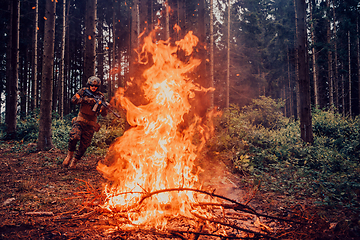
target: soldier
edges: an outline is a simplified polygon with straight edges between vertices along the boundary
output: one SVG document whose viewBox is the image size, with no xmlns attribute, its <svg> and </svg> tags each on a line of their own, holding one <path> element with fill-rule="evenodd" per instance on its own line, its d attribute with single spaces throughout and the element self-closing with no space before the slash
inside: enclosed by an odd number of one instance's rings
<svg viewBox="0 0 360 240">
<path fill-rule="evenodd" d="M 90 146 L 92 138 L 95 132 L 99 131 L 100 126 L 97 122 L 97 117 L 100 113 L 102 116 L 106 116 L 107 112 L 106 108 L 98 106 L 99 111 L 93 111 L 93 108 L 96 103 L 95 99 L 84 95 L 85 89 L 89 89 L 95 96 L 104 96 L 99 90 L 101 84 L 101 80 L 97 76 L 92 76 L 88 78 L 87 84 L 88 86 L 81 89 L 70 99 L 73 104 L 80 104 L 80 109 L 77 117 L 72 120 L 72 128 L 70 132 L 70 137 L 68 147 L 68 152 L 67 156 L 63 162 L 63 167 L 68 167 L 74 169 L 77 163 L 85 153 L 86 149 Z M 73 158 L 74 152 L 76 149 L 76 145 L 79 140 L 80 144 L 74 159 Z"/>
</svg>

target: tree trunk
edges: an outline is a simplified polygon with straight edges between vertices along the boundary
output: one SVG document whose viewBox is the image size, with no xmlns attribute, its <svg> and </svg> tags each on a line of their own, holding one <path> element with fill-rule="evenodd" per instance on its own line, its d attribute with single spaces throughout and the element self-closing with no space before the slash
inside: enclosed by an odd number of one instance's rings
<svg viewBox="0 0 360 240">
<path fill-rule="evenodd" d="M 65 50 L 66 30 L 66 25 L 67 27 L 66 20 L 66 0 L 63 0 L 63 9 L 62 15 L 63 13 L 62 30 L 61 50 L 60 70 L 59 73 L 60 88 L 59 86 L 59 114 L 61 119 L 63 119 L 64 113 L 64 70 L 65 60 L 64 62 L 65 56 Z"/>
<path fill-rule="evenodd" d="M 351 69 L 351 38 L 350 31 L 348 31 L 348 85 L 349 89 L 348 91 L 349 107 L 348 114 L 351 118 L 352 114 L 352 90 Z"/>
<path fill-rule="evenodd" d="M 299 51 L 298 53 L 299 50 L 296 46 L 295 49 L 295 90 L 296 98 L 295 96 L 296 102 L 296 108 L 293 109 L 296 110 L 294 115 L 296 120 L 297 119 L 299 118 L 300 110 L 300 100 L 299 81 Z M 296 21 L 295 28 L 295 45 L 297 41 L 299 28 L 298 23 L 298 19 L 297 2 L 298 0 L 294 0 L 295 12 L 295 17 Z"/>
<path fill-rule="evenodd" d="M 64 70 L 64 75 L 65 73 L 64 80 L 65 80 L 64 85 L 64 111 L 65 115 L 70 113 L 70 109 L 71 87 L 70 80 L 71 82 L 70 75 L 70 56 L 69 43 L 70 39 L 69 28 L 69 23 L 70 5 L 70 1 L 72 0 L 68 0 L 67 3 L 67 9 L 66 20 L 65 20 L 67 27 L 66 26 L 65 43 L 65 58 L 64 63 L 65 61 Z"/>
<path fill-rule="evenodd" d="M 341 74 L 341 83 L 342 99 L 342 115 L 345 116 L 346 116 L 345 97 L 345 79 L 344 74 Z M 343 66 L 342 64 L 342 72 L 344 71 Z"/>
<path fill-rule="evenodd" d="M 37 72 L 38 68 L 38 52 L 37 54 L 38 48 L 37 49 L 38 39 L 38 0 L 35 0 L 35 14 L 34 21 L 33 38 L 33 42 L 32 59 L 33 57 L 32 64 L 32 80 L 31 101 L 31 105 L 30 109 L 33 111 L 34 109 L 38 107 L 38 76 Z"/>
<path fill-rule="evenodd" d="M 53 148 L 52 139 L 52 131 L 51 127 L 52 119 L 51 114 L 52 104 L 53 82 L 54 49 L 55 27 L 56 1 L 50 0 L 46 0 L 45 22 L 44 33 L 44 45 L 43 64 L 43 68 L 41 86 L 40 116 L 39 125 L 39 133 L 37 147 L 38 150 L 48 150 Z"/>
<path fill-rule="evenodd" d="M 213 26 L 214 22 L 213 13 L 213 0 L 210 0 L 210 87 L 214 88 L 214 33 Z M 213 91 L 209 94 L 211 94 L 210 99 L 210 104 L 211 108 L 214 108 L 214 91 Z"/>
<path fill-rule="evenodd" d="M 85 53 L 84 60 L 84 75 L 82 79 L 83 86 L 84 85 L 85 85 L 89 77 L 95 75 L 95 52 L 96 46 L 95 42 L 96 38 L 96 16 L 97 0 L 87 0 L 86 3 L 86 8 L 85 31 L 85 48 L 84 55 Z"/>
<path fill-rule="evenodd" d="M 358 72 L 358 95 L 359 99 L 358 106 L 358 112 L 360 115 L 360 43 L 359 39 L 360 37 L 359 33 L 360 35 L 359 28 L 359 19 L 357 14 L 357 24 L 356 22 L 357 28 L 357 42 L 356 40 L 357 48 L 357 56 Z"/>
<path fill-rule="evenodd" d="M 98 76 L 102 81 L 102 83 L 100 87 L 100 91 L 103 92 L 104 92 L 104 69 L 104 53 L 105 55 L 104 49 L 104 45 L 103 47 L 104 42 L 104 38 L 103 31 L 104 31 L 103 26 L 103 16 L 101 15 L 100 19 L 99 17 L 98 30 L 99 34 L 98 35 L 98 40 L 97 57 L 98 67 L 97 65 L 98 72 Z"/>
<path fill-rule="evenodd" d="M 298 58 L 299 78 L 300 105 L 300 123 L 301 137 L 305 142 L 312 143 L 313 141 L 313 136 L 311 114 L 310 87 L 309 71 L 308 60 L 308 56 L 306 46 L 306 9 L 305 0 L 297 0 L 296 10 L 298 18 L 297 19 L 298 32 L 297 39 Z"/>
<path fill-rule="evenodd" d="M 328 7 L 327 14 L 327 40 L 328 48 L 327 52 L 328 56 L 328 74 L 329 94 L 329 105 L 330 111 L 333 111 L 334 102 L 333 93 L 334 92 L 333 87 L 333 80 L 332 61 L 331 42 L 331 30 L 330 11 L 331 6 L 330 5 L 330 0 L 327 0 L 327 9 Z"/>
<path fill-rule="evenodd" d="M 130 51 L 129 68 L 129 72 L 130 78 L 135 77 L 136 70 L 134 66 L 136 58 L 136 54 L 135 50 L 139 47 L 139 42 L 138 38 L 139 34 L 139 29 L 138 24 L 139 26 L 138 19 L 139 9 L 138 4 L 138 0 L 134 0 L 133 5 L 131 9 L 131 24 L 130 43 Z"/>
<path fill-rule="evenodd" d="M 288 65 L 287 69 L 288 75 L 288 93 L 289 97 L 288 101 L 289 109 L 288 117 L 294 116 L 294 112 L 293 105 L 294 101 L 293 100 L 293 94 L 292 81 L 291 74 L 290 61 L 290 57 L 289 48 L 287 48 L 287 59 Z"/>
<path fill-rule="evenodd" d="M 17 121 L 16 118 L 17 114 L 18 88 L 19 62 L 19 34 L 20 12 L 20 0 L 12 0 L 10 4 L 10 8 L 11 14 L 10 13 L 9 36 L 9 44 L 8 51 L 9 55 L 7 59 L 8 64 L 7 69 L 6 94 L 6 114 L 5 118 L 7 138 L 12 139 L 16 137 L 16 125 Z"/>
<path fill-rule="evenodd" d="M 231 3 L 230 0 L 228 0 L 228 7 L 227 11 L 228 15 L 227 24 L 227 34 L 228 32 L 227 41 L 227 68 L 226 85 L 226 108 L 229 109 L 230 102 L 229 98 L 230 80 L 230 24 L 231 24 L 230 20 L 231 20 L 230 16 L 231 10 L 230 12 L 231 7 Z"/>
<path fill-rule="evenodd" d="M 333 27 L 334 45 L 334 71 L 333 75 L 334 89 L 334 104 L 338 112 L 339 110 L 339 86 L 338 67 L 338 62 L 337 43 L 337 27 L 335 11 L 335 5 L 333 4 L 334 5 L 333 10 L 333 23 L 334 21 Z"/>
<path fill-rule="evenodd" d="M 112 37 L 112 45 L 110 49 L 111 49 L 111 55 L 109 55 L 109 57 L 111 56 L 111 67 L 110 69 L 112 70 L 109 77 L 110 81 L 108 85 L 109 98 L 113 96 L 115 91 L 114 88 L 114 84 L 116 81 L 116 70 L 115 72 L 116 66 L 116 43 L 115 30 L 116 32 L 115 26 L 116 22 L 115 21 L 116 16 L 115 5 L 115 1 L 113 7 L 113 19 L 111 31 L 112 33 L 110 37 L 111 39 Z M 109 45 L 110 43 L 110 38 L 109 40 Z"/>
<path fill-rule="evenodd" d="M 166 13 L 165 20 L 166 24 L 165 25 L 165 40 L 168 40 L 170 37 L 170 15 L 169 17 L 170 11 L 170 7 L 168 1 L 169 0 L 166 0 L 164 4 L 165 4 L 165 10 L 166 8 L 165 13 Z"/>
<path fill-rule="evenodd" d="M 314 31 L 315 31 L 314 27 L 313 16 L 313 8 L 314 4 L 313 0 L 312 0 L 309 2 L 310 10 L 310 16 L 311 28 L 310 33 L 311 31 L 312 50 L 312 61 L 313 73 L 314 91 L 315 107 L 318 108 L 319 106 L 318 80 L 317 71 L 317 59 L 315 45 L 315 36 Z"/>
</svg>

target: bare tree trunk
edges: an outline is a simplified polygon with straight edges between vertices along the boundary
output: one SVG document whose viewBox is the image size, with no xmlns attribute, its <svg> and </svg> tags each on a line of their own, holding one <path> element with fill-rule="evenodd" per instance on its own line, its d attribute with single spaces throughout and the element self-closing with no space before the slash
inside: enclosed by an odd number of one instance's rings
<svg viewBox="0 0 360 240">
<path fill-rule="evenodd" d="M 37 147 L 38 150 L 48 150 L 53 148 L 52 139 L 52 131 L 51 126 L 52 120 L 51 113 L 52 105 L 53 83 L 54 50 L 55 27 L 56 1 L 50 0 L 46 0 L 45 22 L 44 33 L 44 45 L 43 64 L 43 68 L 41 86 L 40 116 L 39 125 L 39 133 Z"/>
<path fill-rule="evenodd" d="M 139 4 L 138 0 L 133 0 L 133 5 L 131 9 L 131 24 L 130 43 L 130 48 L 129 71 L 129 77 L 135 77 L 136 70 L 134 66 L 134 65 L 136 58 L 136 53 L 137 52 L 133 51 L 139 47 L 139 42 L 138 38 L 139 34 L 139 24 L 138 20 L 139 10 Z"/>
<path fill-rule="evenodd" d="M 295 118 L 297 119 L 299 118 L 300 110 L 300 100 L 299 81 L 299 52 L 298 52 L 299 50 L 296 46 L 295 48 L 295 82 L 296 90 L 295 88 L 296 100 L 296 107 Z M 294 0 L 295 12 L 295 18 L 296 22 L 295 27 L 295 43 L 296 45 L 298 34 L 299 34 L 298 31 L 299 26 L 298 25 L 298 12 L 296 8 L 298 0 Z"/>
<path fill-rule="evenodd" d="M 346 116 L 345 98 L 345 81 L 344 74 L 342 74 L 341 77 L 341 86 L 342 90 L 341 88 L 342 94 L 342 115 L 345 116 Z M 342 70 L 344 70 L 343 68 Z"/>
<path fill-rule="evenodd" d="M 66 30 L 66 0 L 63 0 L 63 12 L 62 31 L 61 51 L 60 69 L 59 74 L 60 74 L 59 78 L 60 82 L 59 93 L 59 110 L 60 118 L 63 119 L 64 113 L 64 70 L 65 60 L 64 62 L 65 56 L 65 50 Z"/>
<path fill-rule="evenodd" d="M 115 7 L 115 3 L 114 1 L 113 10 L 113 15 L 112 30 L 111 28 L 112 36 L 111 34 L 112 39 L 111 56 L 111 68 L 109 69 L 116 69 L 116 39 L 115 34 L 116 30 L 115 27 L 116 21 L 115 23 L 116 16 Z M 110 77 L 109 75 L 110 80 L 108 88 L 109 90 L 109 97 L 111 97 L 113 96 L 115 91 L 114 86 L 115 81 L 116 83 L 116 71 L 112 71 L 111 73 L 110 71 Z M 109 42 L 110 44 L 110 40 L 109 38 Z"/>
<path fill-rule="evenodd" d="M 288 88 L 289 100 L 288 98 L 289 106 L 289 113 L 288 117 L 294 116 L 294 112 L 293 105 L 294 101 L 293 100 L 293 91 L 291 77 L 290 61 L 290 57 L 289 48 L 287 48 L 287 58 L 288 64 L 287 68 L 288 74 Z"/>
<path fill-rule="evenodd" d="M 170 11 L 170 7 L 168 1 L 169 0 L 166 0 L 164 4 L 165 4 L 165 15 L 166 13 L 165 20 L 166 24 L 165 25 L 165 40 L 168 40 L 170 37 L 170 15 L 169 17 Z"/>
<path fill-rule="evenodd" d="M 84 60 L 84 75 L 82 79 L 83 86 L 84 85 L 85 85 L 89 77 L 95 75 L 95 54 L 96 46 L 95 42 L 96 38 L 96 16 L 97 0 L 87 0 L 86 3 L 86 8 L 85 31 L 85 48 L 84 55 L 85 53 Z"/>
<path fill-rule="evenodd" d="M 108 95 L 111 96 L 112 96 L 112 73 L 111 69 L 113 68 L 112 49 L 111 45 L 111 41 L 112 35 L 111 37 L 112 30 L 113 29 L 109 27 L 108 41 L 108 65 L 110 70 L 109 73 L 107 88 Z"/>
<path fill-rule="evenodd" d="M 71 82 L 70 75 L 70 59 L 69 42 L 70 38 L 69 29 L 69 23 L 70 5 L 70 1 L 72 0 L 68 0 L 67 3 L 67 9 L 66 20 L 65 20 L 67 27 L 66 26 L 65 43 L 65 56 L 64 75 L 65 73 L 64 80 L 65 80 L 64 85 L 64 112 L 65 114 L 69 114 L 71 110 L 70 107 L 70 100 L 71 96 L 70 95 L 71 91 L 71 87 L 70 80 Z"/>
<path fill-rule="evenodd" d="M 32 59 L 33 57 L 32 66 L 32 88 L 31 93 L 32 91 L 31 98 L 31 105 L 30 109 L 33 110 L 38 107 L 38 76 L 37 72 L 38 64 L 38 56 L 37 52 L 38 50 L 37 46 L 38 42 L 38 0 L 35 0 L 35 16 L 34 23 L 33 38 L 33 42 Z"/>
<path fill-rule="evenodd" d="M 307 37 L 306 36 L 306 7 L 305 0 L 297 0 L 297 5 L 296 5 L 298 20 L 297 18 L 298 31 L 297 44 L 299 59 L 298 63 L 299 69 L 299 81 L 300 103 L 300 123 L 301 137 L 305 142 L 312 143 L 313 141 L 313 136 L 311 114 L 310 87 L 309 71 L 308 60 L 308 56 L 306 46 Z"/>
<path fill-rule="evenodd" d="M 17 115 L 18 89 L 19 62 L 19 34 L 20 12 L 20 0 L 12 0 L 10 4 L 10 11 L 11 11 L 9 28 L 10 32 L 9 37 L 9 44 L 8 51 L 9 55 L 7 59 L 8 64 L 7 66 L 6 97 L 6 113 L 5 118 L 7 138 L 11 139 L 15 138 L 16 132 L 16 125 L 17 121 L 16 119 Z"/>
<path fill-rule="evenodd" d="M 230 16 L 231 10 L 230 12 L 231 7 L 231 3 L 230 0 L 228 0 L 228 12 L 227 10 L 228 15 L 227 24 L 228 22 L 227 31 L 228 34 L 227 39 L 227 68 L 226 85 L 226 108 L 229 109 L 230 102 L 229 98 L 230 82 L 230 29 L 231 31 L 230 26 L 231 22 L 229 21 L 231 20 Z"/>
<path fill-rule="evenodd" d="M 339 87 L 338 68 L 338 62 L 337 43 L 337 27 L 335 11 L 335 6 L 334 4 L 333 11 L 333 23 L 334 21 L 333 27 L 334 45 L 334 70 L 335 72 L 333 73 L 334 87 L 334 104 L 338 112 L 339 110 Z"/>
<path fill-rule="evenodd" d="M 349 91 L 348 89 L 349 97 L 348 95 L 349 103 L 349 107 L 348 114 L 351 118 L 352 114 L 352 90 L 351 71 L 351 41 L 350 43 L 351 38 L 350 31 L 348 31 L 348 83 Z"/>
<path fill-rule="evenodd" d="M 315 45 L 315 36 L 314 31 L 315 31 L 314 27 L 313 18 L 313 4 L 314 4 L 313 0 L 312 0 L 309 2 L 310 10 L 310 15 L 311 27 L 311 31 L 312 51 L 312 61 L 313 73 L 314 91 L 315 107 L 318 108 L 319 106 L 318 80 L 317 73 L 317 59 Z"/>
<path fill-rule="evenodd" d="M 103 82 L 104 76 L 104 45 L 103 47 L 104 42 L 104 38 L 103 31 L 104 31 L 103 26 L 103 18 L 102 15 L 100 19 L 99 17 L 98 28 L 98 33 L 99 31 L 98 38 L 97 57 L 98 67 L 97 65 L 98 72 L 98 76 L 102 81 L 102 83 L 100 87 L 100 91 L 103 92 L 104 92 L 104 80 Z"/>
<path fill-rule="evenodd" d="M 356 40 L 357 48 L 357 56 L 358 72 L 358 91 L 359 101 L 358 105 L 359 110 L 358 111 L 360 115 L 360 43 L 359 39 L 360 37 L 359 33 L 360 35 L 359 28 L 359 19 L 357 14 L 357 42 Z"/>
<path fill-rule="evenodd" d="M 330 4 L 330 0 L 328 0 L 326 1 L 328 10 L 327 13 L 327 38 L 328 48 L 327 52 L 328 54 L 328 74 L 329 94 L 329 105 L 330 111 L 333 111 L 334 102 L 333 93 L 333 80 L 332 61 L 331 42 L 331 32 L 330 13 L 330 8 L 331 8 Z"/>
<path fill-rule="evenodd" d="M 213 0 L 210 0 L 210 87 L 214 88 L 214 33 L 213 26 L 214 22 L 213 13 Z M 214 108 L 214 92 L 215 91 L 211 92 L 210 100 L 210 104 L 211 108 Z"/>
</svg>

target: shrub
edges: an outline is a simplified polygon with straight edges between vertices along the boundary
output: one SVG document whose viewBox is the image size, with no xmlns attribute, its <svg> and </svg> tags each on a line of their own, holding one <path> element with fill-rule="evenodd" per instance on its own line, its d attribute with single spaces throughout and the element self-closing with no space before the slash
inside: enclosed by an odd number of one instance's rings
<svg viewBox="0 0 360 240">
<path fill-rule="evenodd" d="M 314 144 L 308 144 L 303 142 L 300 136 L 299 121 L 287 119 L 280 113 L 281 104 L 268 98 L 262 97 L 242 109 L 234 105 L 222 116 L 217 125 L 217 134 L 211 142 L 211 148 L 215 151 L 222 151 L 219 157 L 229 159 L 233 164 L 233 169 L 243 175 L 249 175 L 253 179 L 259 179 L 262 183 L 262 191 L 277 191 L 285 195 L 312 198 L 320 205 L 345 206 L 352 209 L 360 210 L 358 195 L 360 191 L 359 160 L 359 132 L 360 122 L 358 118 L 352 119 L 343 117 L 328 111 L 316 110 L 312 113 L 314 136 Z"/>
</svg>

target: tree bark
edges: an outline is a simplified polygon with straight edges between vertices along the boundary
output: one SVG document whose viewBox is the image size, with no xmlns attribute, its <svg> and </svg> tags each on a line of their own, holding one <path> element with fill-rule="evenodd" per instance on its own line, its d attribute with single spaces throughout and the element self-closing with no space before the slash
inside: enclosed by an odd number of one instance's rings
<svg viewBox="0 0 360 240">
<path fill-rule="evenodd" d="M 226 86 L 226 109 L 229 109 L 230 102 L 229 98 L 230 80 L 230 23 L 231 25 L 230 20 L 231 20 L 230 16 L 231 10 L 230 12 L 231 7 L 231 3 L 230 0 L 228 0 L 228 7 L 227 11 L 228 15 L 227 24 L 227 34 L 228 32 L 227 41 L 227 67 Z"/>
<path fill-rule="evenodd" d="M 51 115 L 52 105 L 53 83 L 54 50 L 55 28 L 56 1 L 50 0 L 46 0 L 45 22 L 44 35 L 44 45 L 43 64 L 43 68 L 41 86 L 40 116 L 39 125 L 39 133 L 37 147 L 38 150 L 48 150 L 53 148 L 52 139 L 52 131 L 51 127 L 52 119 Z"/>
<path fill-rule="evenodd" d="M 129 68 L 129 72 L 130 78 L 135 77 L 136 71 L 135 67 L 134 66 L 136 59 L 136 54 L 135 50 L 139 47 L 139 42 L 138 38 L 139 34 L 139 29 L 138 24 L 139 26 L 138 18 L 139 12 L 139 8 L 138 4 L 139 4 L 138 0 L 134 0 L 133 5 L 131 9 L 131 24 L 130 43 L 130 51 Z"/>
<path fill-rule="evenodd" d="M 314 31 L 315 33 L 313 18 L 313 11 L 314 1 L 312 0 L 309 2 L 310 10 L 310 14 L 311 28 L 310 33 L 311 31 L 312 50 L 312 63 L 313 73 L 314 91 L 315 107 L 318 108 L 319 106 L 319 96 L 318 89 L 319 91 L 318 84 L 317 65 L 317 59 L 315 45 L 315 36 Z"/>
<path fill-rule="evenodd" d="M 334 92 L 333 87 L 333 78 L 332 61 L 331 42 L 331 27 L 330 10 L 331 12 L 330 0 L 328 0 L 326 1 L 327 5 L 327 41 L 328 47 L 327 51 L 328 57 L 328 76 L 329 96 L 329 107 L 330 111 L 333 111 L 334 104 L 334 100 L 333 93 Z"/>
<path fill-rule="evenodd" d="M 210 87 L 214 88 L 214 33 L 213 26 L 214 22 L 213 13 L 213 0 L 210 0 Z M 210 107 L 213 108 L 214 108 L 214 91 L 213 91 L 209 94 L 211 94 L 210 99 Z"/>
<path fill-rule="evenodd" d="M 348 88 L 349 88 L 348 92 L 349 106 L 348 114 L 351 118 L 352 114 L 352 83 L 351 74 L 352 76 L 351 69 L 351 38 L 350 31 L 348 31 Z"/>
<path fill-rule="evenodd" d="M 17 112 L 18 90 L 19 61 L 19 34 L 20 12 L 20 0 L 12 0 L 10 4 L 10 11 L 9 38 L 9 44 L 8 51 L 9 55 L 7 59 L 8 64 L 7 66 L 6 97 L 6 113 L 5 118 L 7 139 L 12 139 L 16 137 Z"/>
<path fill-rule="evenodd" d="M 334 85 L 334 104 L 338 112 L 339 110 L 339 88 L 338 63 L 337 43 L 337 24 L 335 12 L 335 5 L 333 4 L 334 5 L 333 10 L 333 23 L 334 21 L 333 27 L 334 45 L 334 71 L 333 75 Z"/>
<path fill-rule="evenodd" d="M 62 31 L 61 50 L 60 68 L 59 75 L 60 84 L 59 91 L 59 114 L 61 119 L 63 119 L 64 113 L 64 70 L 65 60 L 64 62 L 65 56 L 65 50 L 66 30 L 66 25 L 67 27 L 66 20 L 66 0 L 63 0 L 63 9 L 62 15 L 63 13 L 62 26 Z"/>
<path fill-rule="evenodd" d="M 295 95 L 296 103 L 296 108 L 293 109 L 297 111 L 294 111 L 295 120 L 299 118 L 300 110 L 300 100 L 299 81 L 299 51 L 298 53 L 299 50 L 296 46 L 295 48 L 295 91 L 296 97 Z M 296 21 L 295 28 L 295 45 L 298 40 L 299 29 L 298 22 L 298 16 L 297 1 L 299 0 L 294 0 L 295 12 L 295 17 Z"/>
<path fill-rule="evenodd" d="M 100 87 L 100 91 L 103 92 L 104 92 L 104 69 L 104 53 L 105 55 L 104 49 L 104 45 L 103 47 L 104 41 L 104 36 L 103 31 L 104 33 L 103 22 L 103 15 L 101 15 L 100 17 L 99 15 L 98 30 L 99 34 L 97 35 L 98 39 L 97 56 L 97 60 L 98 64 L 97 68 L 98 72 L 98 76 L 102 81 L 102 83 Z"/>
<path fill-rule="evenodd" d="M 306 46 L 307 46 L 306 41 L 306 7 L 305 0 L 297 0 L 296 11 L 298 16 L 297 20 L 298 32 L 297 38 L 298 60 L 299 77 L 300 107 L 300 123 L 301 137 L 305 142 L 312 143 L 313 141 L 313 136 L 311 114 L 310 89 L 309 69 L 308 62 L 308 56 Z"/>
<path fill-rule="evenodd" d="M 288 76 L 288 93 L 289 97 L 288 101 L 289 109 L 289 113 L 288 117 L 294 116 L 294 112 L 293 105 L 294 101 L 293 100 L 293 92 L 291 72 L 290 63 L 290 55 L 289 48 L 287 48 L 287 60 L 288 64 L 287 68 Z"/>
<path fill-rule="evenodd" d="M 64 69 L 64 75 L 65 73 L 64 80 L 65 80 L 64 85 L 64 113 L 65 115 L 70 113 L 70 98 L 72 97 L 71 92 L 71 87 L 70 80 L 71 82 L 70 75 L 70 50 L 69 41 L 70 43 L 69 25 L 70 5 L 71 0 L 67 0 L 67 11 L 65 23 L 67 24 L 65 38 L 65 57 L 64 64 L 65 62 Z"/>
<path fill-rule="evenodd" d="M 165 8 L 165 15 L 166 13 L 165 20 L 166 24 L 165 25 L 165 39 L 163 40 L 168 40 L 170 37 L 170 14 L 169 16 L 170 12 L 170 7 L 168 1 L 169 0 L 166 0 L 164 4 Z"/>
<path fill-rule="evenodd" d="M 38 107 L 38 76 L 37 72 L 38 68 L 38 52 L 37 54 L 38 48 L 37 49 L 38 39 L 38 0 L 35 0 L 35 12 L 34 23 L 33 38 L 33 42 L 32 59 L 33 57 L 32 64 L 32 80 L 31 101 L 30 108 L 33 112 L 34 109 Z"/>
<path fill-rule="evenodd" d="M 85 48 L 84 55 L 85 53 L 84 60 L 84 77 L 83 75 L 82 81 L 83 85 L 85 85 L 89 77 L 95 75 L 95 54 L 96 46 L 95 42 L 96 38 L 96 16 L 97 0 L 87 0 L 86 3 L 86 8 L 85 31 Z"/>
<path fill-rule="evenodd" d="M 360 115 L 360 43 L 359 39 L 360 37 L 359 33 L 360 35 L 359 28 L 359 19 L 357 14 L 357 24 L 356 22 L 357 30 L 357 39 L 356 43 L 357 47 L 357 58 L 358 74 L 358 95 L 359 99 L 358 106 L 358 112 Z"/>
</svg>

